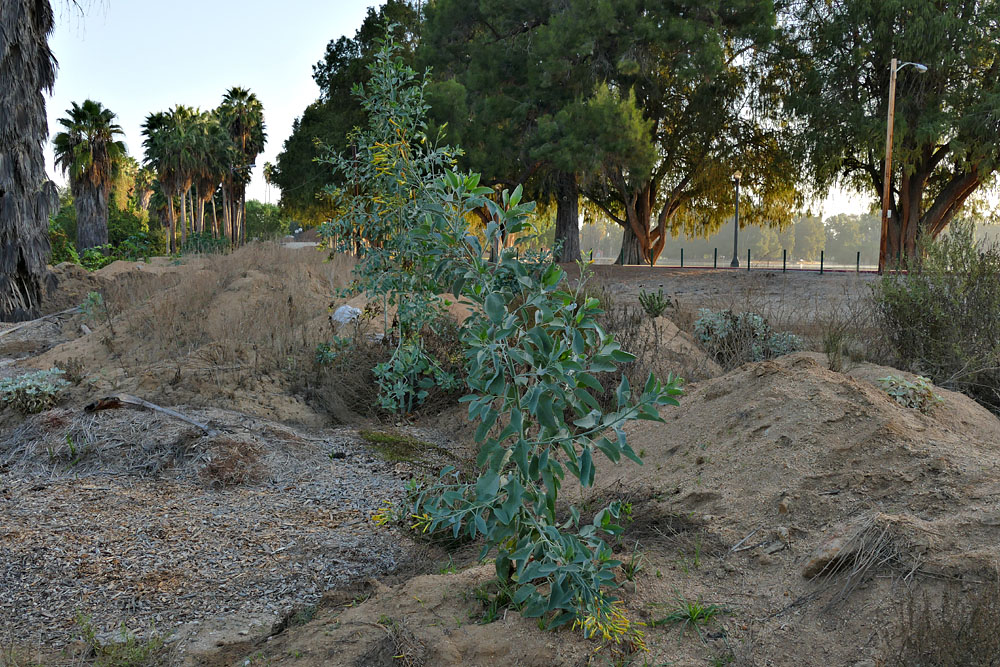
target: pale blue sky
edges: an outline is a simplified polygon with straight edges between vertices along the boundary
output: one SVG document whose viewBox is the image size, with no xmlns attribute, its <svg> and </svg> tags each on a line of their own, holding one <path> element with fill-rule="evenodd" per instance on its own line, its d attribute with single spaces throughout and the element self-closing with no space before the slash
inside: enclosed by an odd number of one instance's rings
<svg viewBox="0 0 1000 667">
<path fill-rule="evenodd" d="M 118 115 L 130 154 L 142 159 L 141 125 L 149 112 L 165 110 L 178 103 L 208 109 L 218 106 L 225 90 L 236 85 L 248 88 L 256 94 L 264 106 L 268 140 L 264 153 L 259 157 L 247 198 L 265 200 L 268 195 L 261 173 L 264 161 L 273 161 L 291 131 L 292 122 L 319 94 L 310 67 L 323 56 L 327 42 L 342 35 L 354 36 L 369 6 L 381 5 L 383 0 L 334 0 L 320 3 L 307 0 L 177 0 L 167 3 L 144 0 L 90 0 L 82 15 L 62 0 L 53 0 L 57 25 L 50 44 L 60 64 L 52 97 L 47 100 L 50 136 L 61 128 L 57 121 L 73 103 L 89 98 L 101 102 Z M 51 176 L 61 185 L 66 179 L 52 170 L 51 142 L 46 151 Z M 276 202 L 279 193 L 275 188 L 269 197 Z"/>
</svg>

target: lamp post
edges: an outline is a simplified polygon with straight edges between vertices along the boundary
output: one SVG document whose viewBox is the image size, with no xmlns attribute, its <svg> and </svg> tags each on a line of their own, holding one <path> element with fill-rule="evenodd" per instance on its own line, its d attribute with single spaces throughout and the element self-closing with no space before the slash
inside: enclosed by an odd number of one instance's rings
<svg viewBox="0 0 1000 667">
<path fill-rule="evenodd" d="M 730 266 L 737 269 L 740 265 L 738 255 L 738 242 L 739 220 L 739 195 L 741 172 L 737 170 L 733 176 L 735 187 L 736 202 L 734 224 L 734 247 L 732 260 Z"/>
<path fill-rule="evenodd" d="M 897 58 L 892 58 L 890 69 L 890 84 L 889 89 L 886 151 L 882 203 L 881 230 L 878 273 L 882 274 L 885 269 L 887 250 L 888 222 L 891 197 L 891 167 L 893 136 L 895 97 L 895 93 L 897 73 L 906 66 L 913 66 L 918 73 L 925 73 L 929 68 L 925 65 L 914 62 L 907 62 L 897 65 Z"/>
</svg>

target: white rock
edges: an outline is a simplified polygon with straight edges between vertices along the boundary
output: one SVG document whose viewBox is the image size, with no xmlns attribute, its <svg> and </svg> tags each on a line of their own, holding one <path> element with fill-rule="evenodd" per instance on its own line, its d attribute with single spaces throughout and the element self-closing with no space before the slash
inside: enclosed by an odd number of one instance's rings
<svg viewBox="0 0 1000 667">
<path fill-rule="evenodd" d="M 338 307 L 331 316 L 332 321 L 338 324 L 346 324 L 353 321 L 359 317 L 362 311 L 360 309 L 347 305 L 343 305 Z"/>
</svg>

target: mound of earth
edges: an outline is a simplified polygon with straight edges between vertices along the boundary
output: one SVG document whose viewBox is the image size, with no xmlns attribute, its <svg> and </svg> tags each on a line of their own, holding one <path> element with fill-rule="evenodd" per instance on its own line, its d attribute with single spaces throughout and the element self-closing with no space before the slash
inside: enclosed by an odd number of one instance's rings
<svg viewBox="0 0 1000 667">
<path fill-rule="evenodd" d="M 932 594 L 947 585 L 977 586 L 993 575 L 1000 555 L 1000 517 L 996 504 L 1000 478 L 996 450 L 1000 421 L 963 395 L 935 388 L 944 401 L 927 414 L 899 406 L 873 380 L 899 370 L 863 365 L 846 374 L 828 371 L 821 355 L 804 353 L 747 366 L 691 387 L 679 407 L 663 410 L 664 423 L 644 422 L 629 427 L 630 443 L 644 456 L 645 466 L 598 464 L 597 489 L 563 489 L 592 510 L 612 498 L 630 501 L 634 518 L 619 549 L 621 561 L 638 563 L 638 574 L 619 591 L 629 616 L 646 624 L 649 664 L 875 665 L 913 591 Z M 420 578 L 395 588 L 380 588 L 363 604 L 324 610 L 314 623 L 285 635 L 264 654 L 272 658 L 293 652 L 308 664 L 389 665 L 405 656 L 413 664 L 456 665 L 582 665 L 611 660 L 613 655 L 572 631 L 542 632 L 511 609 L 495 624 L 469 626 L 483 614 L 473 592 L 491 573 L 488 567 Z M 663 621 L 689 602 L 720 606 L 720 618 L 697 630 Z"/>
</svg>

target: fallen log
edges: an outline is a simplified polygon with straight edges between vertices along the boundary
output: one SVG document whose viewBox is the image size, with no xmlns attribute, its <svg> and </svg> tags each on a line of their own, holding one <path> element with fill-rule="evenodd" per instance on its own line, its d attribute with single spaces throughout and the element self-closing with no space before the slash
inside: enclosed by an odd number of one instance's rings
<svg viewBox="0 0 1000 667">
<path fill-rule="evenodd" d="M 138 397 L 126 394 L 117 394 L 99 399 L 85 406 L 84 411 L 90 413 L 104 410 L 124 408 L 145 409 L 164 414 L 192 425 L 202 430 L 206 435 L 213 436 L 218 435 L 218 431 L 180 412 L 154 404 Z"/>
<path fill-rule="evenodd" d="M 19 324 L 6 330 L 0 331 L 0 337 L 3 337 L 30 325 L 71 313 L 80 311 L 80 307 L 77 306 L 55 313 L 47 315 L 31 320 Z"/>
</svg>

